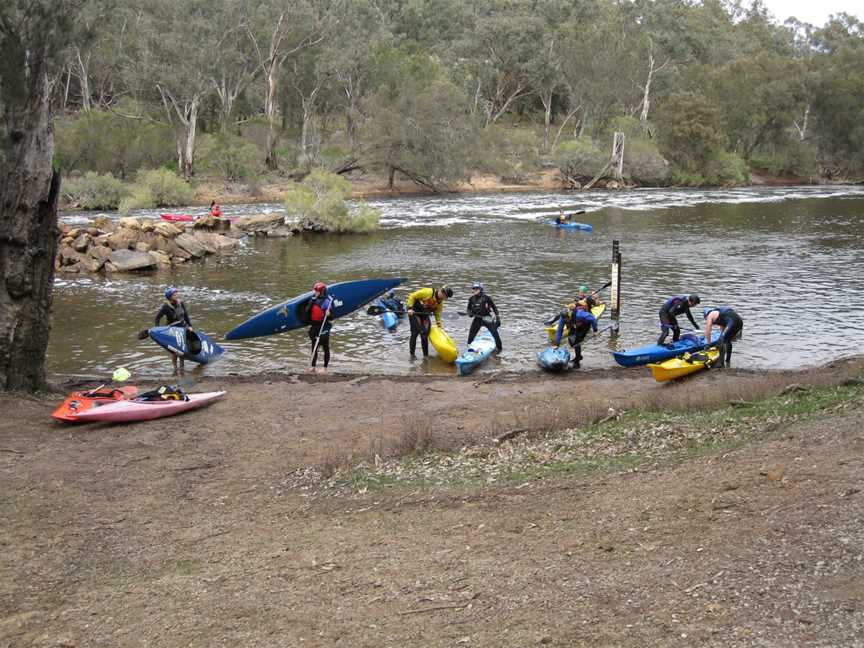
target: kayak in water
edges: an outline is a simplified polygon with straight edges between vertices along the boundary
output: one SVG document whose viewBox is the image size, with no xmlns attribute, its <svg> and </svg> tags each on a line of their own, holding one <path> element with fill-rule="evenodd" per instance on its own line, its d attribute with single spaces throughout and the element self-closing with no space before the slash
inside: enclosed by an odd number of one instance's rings
<svg viewBox="0 0 864 648">
<path fill-rule="evenodd" d="M 550 343 L 554 344 L 557 336 L 557 321 L 556 324 L 544 327 Z M 591 312 L 595 319 L 599 319 L 602 316 L 606 309 L 606 304 L 599 304 L 592 308 Z M 569 334 L 569 327 L 566 325 L 562 333 L 562 340 L 565 340 Z"/>
<path fill-rule="evenodd" d="M 491 334 L 487 331 L 483 331 L 469 346 L 464 353 L 454 360 L 460 375 L 465 376 L 469 374 L 487 359 L 496 351 L 496 344 Z"/>
<path fill-rule="evenodd" d="M 679 340 L 668 345 L 662 345 L 652 344 L 630 350 L 611 352 L 615 360 L 620 366 L 629 367 L 645 365 L 651 363 L 659 363 L 684 353 L 698 351 L 704 349 L 706 345 L 704 336 L 689 334 L 684 334 Z M 716 341 L 719 336 L 719 332 L 712 335 L 712 340 Z"/>
<path fill-rule="evenodd" d="M 448 364 L 454 362 L 458 355 L 458 349 L 455 343 L 449 334 L 442 328 L 436 325 L 431 327 L 429 334 L 429 341 L 432 345 L 441 360 Z"/>
<path fill-rule="evenodd" d="M 593 232 L 593 227 L 589 224 L 568 221 L 568 222 L 561 223 L 557 221 L 546 221 L 546 224 L 562 229 L 566 229 L 579 230 L 589 232 Z"/>
</svg>

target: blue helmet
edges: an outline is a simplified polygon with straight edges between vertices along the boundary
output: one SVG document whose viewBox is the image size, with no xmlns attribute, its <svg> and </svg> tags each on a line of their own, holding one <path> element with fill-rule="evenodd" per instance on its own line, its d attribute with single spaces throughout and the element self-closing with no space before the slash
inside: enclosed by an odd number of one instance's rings
<svg viewBox="0 0 864 648">
<path fill-rule="evenodd" d="M 482 292 L 484 288 L 482 282 L 478 281 L 474 281 L 472 285 L 472 289 L 478 289 Z"/>
<path fill-rule="evenodd" d="M 170 286 L 165 290 L 164 295 L 165 299 L 168 300 L 176 293 L 179 291 L 176 287 Z"/>
</svg>

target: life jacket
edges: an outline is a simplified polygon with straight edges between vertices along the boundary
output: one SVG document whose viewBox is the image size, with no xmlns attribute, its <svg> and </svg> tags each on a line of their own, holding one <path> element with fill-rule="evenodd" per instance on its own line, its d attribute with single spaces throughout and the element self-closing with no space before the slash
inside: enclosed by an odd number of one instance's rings
<svg viewBox="0 0 864 648">
<path fill-rule="evenodd" d="M 188 401 L 189 397 L 183 391 L 179 386 L 171 386 L 163 385 L 155 389 L 141 394 L 134 400 L 145 401 L 162 401 L 169 400 Z"/>
<path fill-rule="evenodd" d="M 735 318 L 741 319 L 739 315 L 730 307 L 721 307 L 714 309 L 720 313 L 719 314 L 715 321 L 716 324 L 725 328 L 729 326 Z"/>
<path fill-rule="evenodd" d="M 188 319 L 188 314 L 183 302 L 175 303 L 169 300 L 166 300 L 167 305 L 173 310 L 173 316 L 169 322 L 169 324 L 174 323 L 175 326 L 185 326 Z"/>
<path fill-rule="evenodd" d="M 663 305 L 661 309 L 673 315 L 681 314 L 684 310 L 689 309 L 688 295 L 677 295 L 668 299 Z"/>
<path fill-rule="evenodd" d="M 210 211 L 210 215 L 214 217 L 220 217 L 222 216 L 222 212 L 220 207 L 217 203 L 211 207 Z"/>
<path fill-rule="evenodd" d="M 474 317 L 484 317 L 490 315 L 492 310 L 490 300 L 487 295 L 484 293 L 477 296 L 472 295 L 469 299 L 468 308 L 468 314 Z"/>
<path fill-rule="evenodd" d="M 311 322 L 319 322 L 323 321 L 327 310 L 329 309 L 332 304 L 332 299 L 328 296 L 324 296 L 326 297 L 313 299 L 311 303 L 310 318 Z"/>
</svg>

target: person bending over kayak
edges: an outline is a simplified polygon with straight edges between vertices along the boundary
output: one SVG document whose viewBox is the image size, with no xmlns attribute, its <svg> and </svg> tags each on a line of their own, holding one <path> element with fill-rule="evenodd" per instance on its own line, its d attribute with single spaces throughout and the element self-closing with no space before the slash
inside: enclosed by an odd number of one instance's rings
<svg viewBox="0 0 864 648">
<path fill-rule="evenodd" d="M 406 301 L 407 314 L 409 318 L 411 332 L 409 344 L 410 357 L 415 358 L 417 336 L 421 336 L 421 347 L 424 358 L 428 356 L 428 337 L 431 326 L 430 315 L 434 314 L 436 321 L 436 325 L 441 326 L 441 313 L 443 309 L 444 302 L 453 295 L 452 289 L 444 285 L 439 288 L 421 288 L 409 295 Z"/>
<path fill-rule="evenodd" d="M 663 345 L 671 329 L 673 333 L 672 343 L 677 342 L 680 337 L 680 328 L 677 321 L 677 316 L 684 314 L 689 320 L 693 326 L 694 330 L 699 330 L 699 326 L 694 319 L 692 314 L 690 308 L 700 303 L 700 299 L 698 295 L 693 294 L 689 295 L 677 295 L 670 298 L 664 303 L 659 312 L 660 323 L 661 327 L 661 333 L 657 341 L 657 345 Z"/>
<path fill-rule="evenodd" d="M 187 337 L 194 330 L 185 305 L 181 300 L 179 290 L 173 286 L 167 288 L 164 293 L 165 301 L 162 305 L 155 318 L 155 322 L 154 326 L 158 327 L 164 316 L 167 326 L 184 326 L 187 332 Z M 184 360 L 182 356 L 169 351 L 172 359 L 173 370 L 174 374 L 183 373 L 185 369 Z M 179 361 L 179 373 L 178 370 L 178 359 Z"/>
<path fill-rule="evenodd" d="M 717 346 L 720 355 L 715 366 L 719 368 L 731 367 L 732 345 L 733 340 L 740 338 L 743 328 L 743 320 L 732 307 L 725 306 L 723 307 L 707 307 L 703 309 L 703 317 L 706 321 L 705 335 L 707 341 L 711 341 L 712 328 L 718 325 L 722 330 L 717 342 L 708 346 Z"/>
<path fill-rule="evenodd" d="M 468 301 L 466 313 L 473 318 L 470 326 L 467 345 L 472 343 L 481 326 L 485 327 L 492 335 L 499 353 L 502 349 L 502 344 L 498 332 L 501 323 L 498 309 L 491 298 L 484 292 L 484 288 L 481 282 L 474 282 L 472 286 L 472 294 Z M 494 318 L 491 316 L 494 311 Z"/>
<path fill-rule="evenodd" d="M 564 328 L 569 326 L 568 342 L 574 350 L 574 357 L 572 361 L 573 368 L 579 369 L 582 357 L 581 344 L 590 329 L 597 334 L 597 320 L 583 302 L 570 304 L 561 310 L 554 347 L 560 346 Z"/>
<path fill-rule="evenodd" d="M 380 299 L 380 303 L 387 309 L 398 313 L 404 309 L 402 302 L 395 297 L 395 292 L 391 289 L 385 296 Z"/>
<path fill-rule="evenodd" d="M 210 215 L 215 218 L 220 218 L 222 215 L 221 207 L 219 205 L 216 201 L 211 201 L 210 210 Z"/>
<path fill-rule="evenodd" d="M 314 295 L 307 305 L 307 310 L 310 327 L 308 333 L 312 347 L 312 356 L 311 365 L 313 370 L 317 371 L 318 352 L 323 349 L 323 372 L 327 369 L 330 359 L 330 331 L 332 327 L 331 320 L 333 300 L 328 294 L 327 287 L 323 282 L 316 282 L 313 287 Z"/>
</svg>

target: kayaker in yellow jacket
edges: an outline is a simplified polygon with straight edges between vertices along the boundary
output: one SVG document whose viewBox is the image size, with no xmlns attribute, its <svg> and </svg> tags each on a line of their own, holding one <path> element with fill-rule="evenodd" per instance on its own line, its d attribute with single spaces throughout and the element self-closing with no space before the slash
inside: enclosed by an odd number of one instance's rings
<svg viewBox="0 0 864 648">
<path fill-rule="evenodd" d="M 436 289 L 425 287 L 412 292 L 407 298 L 406 305 L 411 331 L 409 346 L 410 355 L 414 359 L 416 350 L 416 341 L 419 334 L 421 338 L 421 347 L 424 357 L 428 357 L 428 337 L 431 326 L 430 315 L 434 314 L 436 321 L 436 325 L 441 326 L 441 313 L 443 309 L 444 302 L 453 295 L 452 289 L 444 285 Z"/>
</svg>

